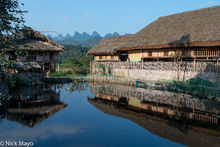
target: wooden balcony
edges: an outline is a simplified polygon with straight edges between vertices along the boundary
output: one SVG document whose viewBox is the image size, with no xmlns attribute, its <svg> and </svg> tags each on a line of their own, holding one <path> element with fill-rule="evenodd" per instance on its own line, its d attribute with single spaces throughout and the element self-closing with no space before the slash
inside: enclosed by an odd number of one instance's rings
<svg viewBox="0 0 220 147">
<path fill-rule="evenodd" d="M 197 51 L 193 51 L 192 57 L 197 58 L 211 58 L 209 57 L 215 58 L 213 57 L 219 58 L 220 56 L 220 50 L 195 50 Z"/>
</svg>

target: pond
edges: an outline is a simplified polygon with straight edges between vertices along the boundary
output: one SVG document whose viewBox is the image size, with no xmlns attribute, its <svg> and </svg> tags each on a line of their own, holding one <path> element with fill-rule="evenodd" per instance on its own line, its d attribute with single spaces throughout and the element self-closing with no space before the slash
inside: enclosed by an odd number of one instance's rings
<svg viewBox="0 0 220 147">
<path fill-rule="evenodd" d="M 48 146 L 59 147 L 90 146 L 99 147 L 124 146 L 160 146 L 164 147 L 171 146 L 219 146 L 220 142 L 220 127 L 219 123 L 220 109 L 220 102 L 216 102 L 194 98 L 184 94 L 176 93 L 171 93 L 166 91 L 152 90 L 119 85 L 103 85 L 95 83 L 69 83 L 71 84 L 44 85 L 37 87 L 24 89 L 21 93 L 14 94 L 12 99 L 7 104 L 3 104 L 0 108 L 0 146 Z"/>
</svg>

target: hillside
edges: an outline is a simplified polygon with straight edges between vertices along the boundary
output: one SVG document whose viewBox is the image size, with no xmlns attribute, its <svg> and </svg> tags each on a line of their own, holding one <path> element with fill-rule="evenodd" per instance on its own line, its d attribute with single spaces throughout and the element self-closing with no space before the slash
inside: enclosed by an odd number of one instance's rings
<svg viewBox="0 0 220 147">
<path fill-rule="evenodd" d="M 79 59 L 82 57 L 86 56 L 87 51 L 88 53 L 89 48 L 87 47 L 83 47 L 80 45 L 64 45 L 64 46 L 66 49 L 66 51 L 60 54 L 60 61 L 62 62 L 68 59 L 74 58 Z"/>
</svg>

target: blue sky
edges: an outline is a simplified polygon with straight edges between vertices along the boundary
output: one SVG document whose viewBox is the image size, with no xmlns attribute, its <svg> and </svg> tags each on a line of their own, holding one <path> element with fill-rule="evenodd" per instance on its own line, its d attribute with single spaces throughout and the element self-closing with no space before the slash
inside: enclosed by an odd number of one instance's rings
<svg viewBox="0 0 220 147">
<path fill-rule="evenodd" d="M 25 15 L 26 25 L 31 27 L 37 30 L 42 32 L 49 31 L 54 31 L 58 33 L 64 34 L 69 33 L 73 36 L 74 31 L 93 33 L 91 32 L 96 31 L 103 35 L 109 33 L 117 32 L 121 34 L 128 33 L 135 33 L 147 25 L 161 16 L 164 16 L 176 13 L 208 7 L 220 5 L 220 0 L 19 0 L 25 5 L 21 9 L 29 11 Z M 54 33 L 49 33 L 52 35 L 57 35 Z"/>
</svg>

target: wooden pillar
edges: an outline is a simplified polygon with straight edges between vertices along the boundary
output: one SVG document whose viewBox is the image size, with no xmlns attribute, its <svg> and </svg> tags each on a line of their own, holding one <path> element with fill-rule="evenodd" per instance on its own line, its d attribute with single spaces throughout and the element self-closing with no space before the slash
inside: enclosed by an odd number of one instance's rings
<svg viewBox="0 0 220 147">
<path fill-rule="evenodd" d="M 196 65 L 195 66 L 196 62 L 196 59 L 194 57 L 194 71 L 195 73 L 195 69 Z"/>
<path fill-rule="evenodd" d="M 93 73 L 92 61 L 90 61 L 90 73 Z"/>
<path fill-rule="evenodd" d="M 43 63 L 43 72 L 45 72 L 45 63 Z"/>
<path fill-rule="evenodd" d="M 54 62 L 54 72 L 56 72 L 56 62 Z"/>
<path fill-rule="evenodd" d="M 59 72 L 60 70 L 60 64 L 58 63 L 57 71 Z"/>
<path fill-rule="evenodd" d="M 51 63 L 49 63 L 48 71 L 50 74 L 51 68 Z"/>
</svg>

